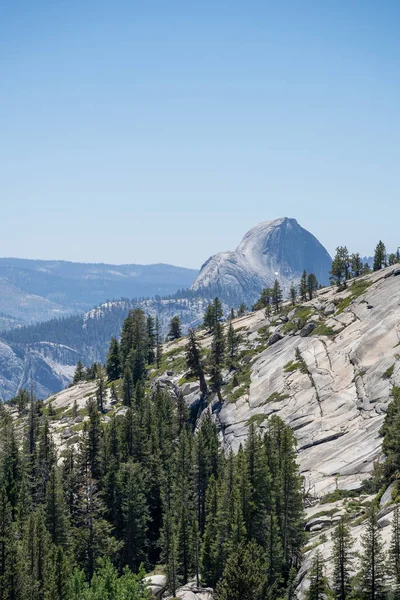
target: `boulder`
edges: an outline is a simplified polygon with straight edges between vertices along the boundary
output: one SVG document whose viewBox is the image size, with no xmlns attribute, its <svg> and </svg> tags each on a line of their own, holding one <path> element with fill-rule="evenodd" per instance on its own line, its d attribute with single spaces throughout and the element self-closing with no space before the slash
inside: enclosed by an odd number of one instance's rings
<svg viewBox="0 0 400 600">
<path fill-rule="evenodd" d="M 148 584 L 151 591 L 152 596 L 157 599 L 161 599 L 163 594 L 166 589 L 166 579 L 165 575 L 160 574 L 158 575 L 153 575 L 145 578 L 145 580 Z"/>
<path fill-rule="evenodd" d="M 282 339 L 283 339 L 283 336 L 278 332 L 276 332 L 272 334 L 268 341 L 268 345 L 271 346 Z"/>
<path fill-rule="evenodd" d="M 333 303 L 329 303 L 326 307 L 324 311 L 324 314 L 327 316 L 333 315 L 335 313 L 336 309 L 335 305 Z"/>
<path fill-rule="evenodd" d="M 311 518 L 306 524 L 305 528 L 309 531 L 316 531 L 315 526 L 320 526 L 320 530 L 322 528 L 331 526 L 332 522 L 332 521 L 331 517 L 327 516 L 319 516 L 317 517 Z"/>
<path fill-rule="evenodd" d="M 316 325 L 316 323 L 314 322 L 309 322 L 302 328 L 299 335 L 301 336 L 299 337 L 306 337 L 315 329 Z"/>
<path fill-rule="evenodd" d="M 61 435 L 62 439 L 69 439 L 73 434 L 72 430 L 69 428 L 65 428 Z"/>
</svg>

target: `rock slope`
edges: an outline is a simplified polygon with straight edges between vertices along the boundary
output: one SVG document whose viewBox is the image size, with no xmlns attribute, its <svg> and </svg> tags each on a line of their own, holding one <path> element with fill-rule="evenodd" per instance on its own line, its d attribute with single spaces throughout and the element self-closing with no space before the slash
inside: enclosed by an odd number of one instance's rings
<svg viewBox="0 0 400 600">
<path fill-rule="evenodd" d="M 271 286 L 277 277 L 283 287 L 287 292 L 292 281 L 298 281 L 304 269 L 315 274 L 322 284 L 327 284 L 329 280 L 328 274 L 331 263 L 331 258 L 326 250 L 313 235 L 301 227 L 294 218 L 284 218 L 262 222 L 248 231 L 235 251 L 223 252 L 211 257 L 203 266 L 191 289 L 196 291 L 214 289 L 224 298 L 236 303 L 244 301 L 250 305 L 254 303 L 263 288 Z"/>
<path fill-rule="evenodd" d="M 233 387 L 233 373 L 224 372 L 223 402 L 211 397 L 207 407 L 218 425 L 223 446 L 236 451 L 247 436 L 250 423 L 254 423 L 261 431 L 270 415 L 276 414 L 292 427 L 298 442 L 298 465 L 303 476 L 307 502 L 307 518 L 305 526 L 310 533 L 310 542 L 304 553 L 304 562 L 299 578 L 299 599 L 303 600 L 308 583 L 306 575 L 313 555 L 318 547 L 328 560 L 331 552 L 330 531 L 342 514 L 347 513 L 354 517 L 352 530 L 358 549 L 364 526 L 361 518 L 371 498 L 362 492 L 362 483 L 370 477 L 375 462 L 382 459 L 380 429 L 390 400 L 392 385 L 400 385 L 400 266 L 396 265 L 349 283 L 347 289 L 339 292 L 332 288 L 322 289 L 313 300 L 295 308 L 285 306 L 279 314 L 267 319 L 263 310 L 248 314 L 232 323 L 241 336 L 241 365 L 238 385 Z M 166 387 L 174 394 L 182 392 L 191 412 L 202 419 L 198 382 L 185 381 L 185 363 L 183 356 L 186 339 L 165 345 L 164 359 L 167 367 L 164 373 L 153 373 L 153 382 Z M 53 406 L 68 412 L 76 398 L 82 408 L 88 396 L 94 392 L 94 384 L 83 384 L 64 391 L 52 398 Z M 66 416 L 64 420 L 52 426 L 60 446 L 76 442 L 77 425 Z M 393 506 L 390 488 L 381 499 L 380 524 L 385 542 L 389 541 Z M 199 341 L 203 347 L 210 348 L 211 335 L 199 332 Z M 335 492 L 340 499 L 326 504 L 326 495 Z M 188 597 L 202 597 L 194 590 L 184 590 Z"/>
</svg>

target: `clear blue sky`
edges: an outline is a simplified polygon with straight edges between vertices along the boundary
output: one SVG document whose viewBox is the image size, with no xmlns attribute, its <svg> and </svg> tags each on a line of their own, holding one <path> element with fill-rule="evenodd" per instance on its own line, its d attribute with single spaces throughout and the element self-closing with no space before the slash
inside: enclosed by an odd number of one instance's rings
<svg viewBox="0 0 400 600">
<path fill-rule="evenodd" d="M 235 247 L 247 229 L 260 221 L 283 216 L 295 217 L 332 252 L 337 244 L 347 244 L 350 250 L 369 254 L 380 237 L 391 251 L 400 244 L 400 3 L 396 0 L 334 0 L 330 1 L 206 0 L 2 0 L 0 7 L 0 178 L 1 222 L 0 255 L 107 262 L 164 262 L 197 267 L 212 253 Z"/>
</svg>

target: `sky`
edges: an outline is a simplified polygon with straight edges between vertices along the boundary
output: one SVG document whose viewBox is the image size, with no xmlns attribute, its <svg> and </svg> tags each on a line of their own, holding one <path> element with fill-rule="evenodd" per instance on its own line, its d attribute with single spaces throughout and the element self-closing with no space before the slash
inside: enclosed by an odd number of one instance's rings
<svg viewBox="0 0 400 600">
<path fill-rule="evenodd" d="M 381 237 L 391 252 L 400 245 L 400 3 L 396 0 L 292 0 L 105 0 L 1 0 L 0 11 L 0 256 L 120 263 L 168 263 L 197 268 L 213 253 L 235 248 L 246 231 L 258 222 L 284 216 L 294 217 L 332 252 L 339 244 L 369 256 Z"/>
</svg>

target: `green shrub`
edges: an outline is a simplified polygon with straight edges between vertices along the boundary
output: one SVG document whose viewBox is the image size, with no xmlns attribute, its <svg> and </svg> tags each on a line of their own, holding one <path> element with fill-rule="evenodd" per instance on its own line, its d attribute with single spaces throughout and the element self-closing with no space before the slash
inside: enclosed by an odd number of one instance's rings
<svg viewBox="0 0 400 600">
<path fill-rule="evenodd" d="M 289 395 L 283 393 L 273 392 L 263 403 L 263 405 L 273 402 L 276 402 L 281 401 L 287 398 L 289 398 Z"/>
<path fill-rule="evenodd" d="M 385 379 L 390 379 L 393 374 L 395 366 L 395 364 L 393 364 L 383 373 L 382 377 Z"/>
<path fill-rule="evenodd" d="M 334 333 L 333 329 L 322 322 L 318 324 L 316 328 L 312 331 L 311 335 L 329 336 L 333 336 L 335 334 Z"/>
<path fill-rule="evenodd" d="M 267 419 L 267 416 L 263 414 L 259 413 L 254 415 L 248 420 L 246 424 L 249 426 L 253 424 L 259 426 Z"/>
</svg>

